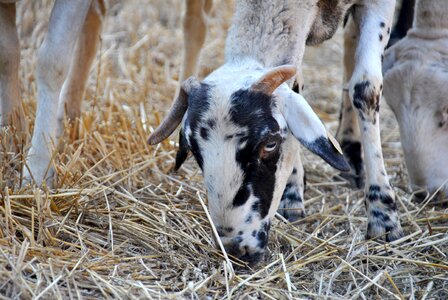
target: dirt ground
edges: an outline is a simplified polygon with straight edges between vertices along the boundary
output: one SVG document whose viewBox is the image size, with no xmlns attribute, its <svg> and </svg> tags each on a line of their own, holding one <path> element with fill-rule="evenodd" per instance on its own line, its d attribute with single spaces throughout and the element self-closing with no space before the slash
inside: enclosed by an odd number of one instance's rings
<svg viewBox="0 0 448 300">
<path fill-rule="evenodd" d="M 54 160 L 57 171 L 56 189 L 20 187 L 21 155 L 14 153 L 9 131 L 3 132 L 0 153 L 0 298 L 31 299 L 101 298 L 278 299 L 448 299 L 448 210 L 415 200 L 410 192 L 396 123 L 384 100 L 381 112 L 382 143 L 388 173 L 397 195 L 400 217 L 406 237 L 390 245 L 364 240 L 366 222 L 362 191 L 349 189 L 337 176 L 337 172 L 307 151 L 303 151 L 308 183 L 305 198 L 307 217 L 291 225 L 278 217 L 274 220 L 265 260 L 253 269 L 241 267 L 239 261 L 228 262 L 214 246 L 213 235 L 205 210 L 206 196 L 200 171 L 192 158 L 176 173 L 172 172 L 176 150 L 176 135 L 156 147 L 147 146 L 146 139 L 164 115 L 175 93 L 180 66 L 182 43 L 181 16 L 183 1 L 169 0 L 111 1 L 101 36 L 101 48 L 93 65 L 86 92 L 78 139 L 72 139 L 73 128 L 68 127 Z M 304 95 L 332 133 L 336 132 L 342 86 L 342 34 L 340 29 L 334 38 L 317 47 L 307 48 L 303 69 L 305 80 Z M 21 1 L 18 5 L 18 22 L 21 41 L 21 93 L 31 132 L 35 114 L 36 88 L 35 80 L 36 50 L 43 41 L 52 1 Z M 201 64 L 200 77 L 222 63 L 224 38 L 232 15 L 233 3 L 229 0 L 216 1 L 209 19 L 210 27 Z"/>
</svg>

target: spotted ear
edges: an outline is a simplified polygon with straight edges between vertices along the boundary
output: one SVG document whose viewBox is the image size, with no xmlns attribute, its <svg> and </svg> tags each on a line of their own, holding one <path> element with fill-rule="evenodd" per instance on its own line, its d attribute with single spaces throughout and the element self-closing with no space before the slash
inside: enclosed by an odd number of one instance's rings
<svg viewBox="0 0 448 300">
<path fill-rule="evenodd" d="M 174 171 L 178 171 L 187 158 L 188 157 L 189 149 L 188 143 L 184 135 L 183 130 L 182 128 L 179 132 L 179 150 L 178 150 L 176 155 Z"/>
<path fill-rule="evenodd" d="M 350 169 L 349 165 L 345 159 L 338 143 L 327 131 L 324 125 L 304 98 L 300 94 L 296 94 L 290 90 L 288 92 L 284 92 L 280 97 L 283 103 L 283 114 L 290 130 L 295 137 L 308 149 L 319 156 L 332 166 L 341 171 L 349 171 Z"/>
</svg>

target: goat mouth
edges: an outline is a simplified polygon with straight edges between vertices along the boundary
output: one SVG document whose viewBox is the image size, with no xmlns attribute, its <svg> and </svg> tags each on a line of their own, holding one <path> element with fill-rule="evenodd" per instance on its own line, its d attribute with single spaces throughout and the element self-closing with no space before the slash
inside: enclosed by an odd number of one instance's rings
<svg viewBox="0 0 448 300">
<path fill-rule="evenodd" d="M 244 265 L 238 265 L 237 270 L 246 270 L 249 268 L 253 268 L 260 264 L 264 259 L 265 255 L 265 251 L 260 251 L 254 253 L 248 254 L 238 257 L 238 260 L 244 263 Z"/>
</svg>

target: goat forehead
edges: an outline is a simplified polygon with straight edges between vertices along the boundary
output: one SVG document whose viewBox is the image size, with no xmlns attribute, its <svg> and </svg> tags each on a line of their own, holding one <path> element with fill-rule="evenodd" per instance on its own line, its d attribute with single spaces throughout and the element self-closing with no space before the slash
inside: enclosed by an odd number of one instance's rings
<svg viewBox="0 0 448 300">
<path fill-rule="evenodd" d="M 253 92 L 247 89 L 240 89 L 232 93 L 216 88 L 210 91 L 207 105 L 200 106 L 200 112 L 196 112 L 200 115 L 202 125 L 216 131 L 216 133 L 225 133 L 226 138 L 230 135 L 241 135 L 245 134 L 255 138 L 263 132 L 268 131 L 279 131 L 279 126 L 276 117 L 278 113 L 275 100 L 272 96 L 257 92 Z"/>
</svg>

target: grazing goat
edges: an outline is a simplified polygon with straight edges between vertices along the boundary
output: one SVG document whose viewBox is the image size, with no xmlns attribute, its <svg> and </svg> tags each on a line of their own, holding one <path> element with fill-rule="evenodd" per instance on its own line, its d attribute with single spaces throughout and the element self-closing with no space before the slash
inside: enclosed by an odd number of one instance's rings
<svg viewBox="0 0 448 300">
<path fill-rule="evenodd" d="M 24 178 L 28 183 L 33 181 L 39 185 L 44 181 L 51 187 L 54 170 L 51 166 L 52 144 L 56 145 L 63 130 L 63 122 L 64 116 L 73 121 L 80 117 L 81 105 L 91 64 L 95 55 L 102 23 L 106 10 L 104 0 L 87 0 L 83 1 L 61 0 L 56 0 L 52 10 L 46 37 L 38 52 L 37 59 L 37 87 L 38 93 L 36 119 L 31 144 L 24 170 Z M 25 119 L 19 93 L 19 85 L 18 70 L 20 57 L 19 40 L 15 21 L 16 11 L 16 5 L 14 0 L 0 0 L 0 126 L 14 125 L 18 131 L 25 131 Z M 185 44 L 183 64 L 181 74 L 181 80 L 195 73 L 198 55 L 205 38 L 205 15 L 210 9 L 212 0 L 187 0 L 184 20 Z"/>
<path fill-rule="evenodd" d="M 156 144 L 168 137 L 182 121 L 180 147 L 176 160 L 176 168 L 181 165 L 191 150 L 203 173 L 205 185 L 208 193 L 209 209 L 225 247 L 232 254 L 243 260 L 254 263 L 260 259 L 266 247 L 271 220 L 279 206 L 292 210 L 303 209 L 304 172 L 299 153 L 299 142 L 337 169 L 347 171 L 349 166 L 327 133 L 324 126 L 301 95 L 291 91 L 292 79 L 301 64 L 306 43 L 317 44 L 331 37 L 348 10 L 351 14 L 350 39 L 346 56 L 351 55 L 352 63 L 345 79 L 349 82 L 346 100 L 351 110 L 353 104 L 359 118 L 367 170 L 367 186 L 366 203 L 368 215 L 367 237 L 385 236 L 388 241 L 399 238 L 402 233 L 396 210 L 394 195 L 386 174 L 381 149 L 378 112 L 382 86 L 381 57 L 388 41 L 395 0 L 362 1 L 306 0 L 281 0 L 267 1 L 247 0 L 236 2 L 233 22 L 228 34 L 225 50 L 225 63 L 202 81 L 190 78 L 182 83 L 180 92 L 166 117 L 149 138 L 149 144 Z M 285 213 L 288 219 L 297 219 L 297 213 Z"/>
<path fill-rule="evenodd" d="M 418 0 L 416 6 L 415 17 L 412 29 L 408 32 L 406 37 L 398 42 L 386 52 L 383 71 L 385 76 L 384 95 L 395 115 L 399 124 L 401 140 L 412 189 L 424 188 L 432 192 L 441 187 L 444 192 L 448 192 L 448 97 L 448 1 L 442 0 Z"/>
</svg>

